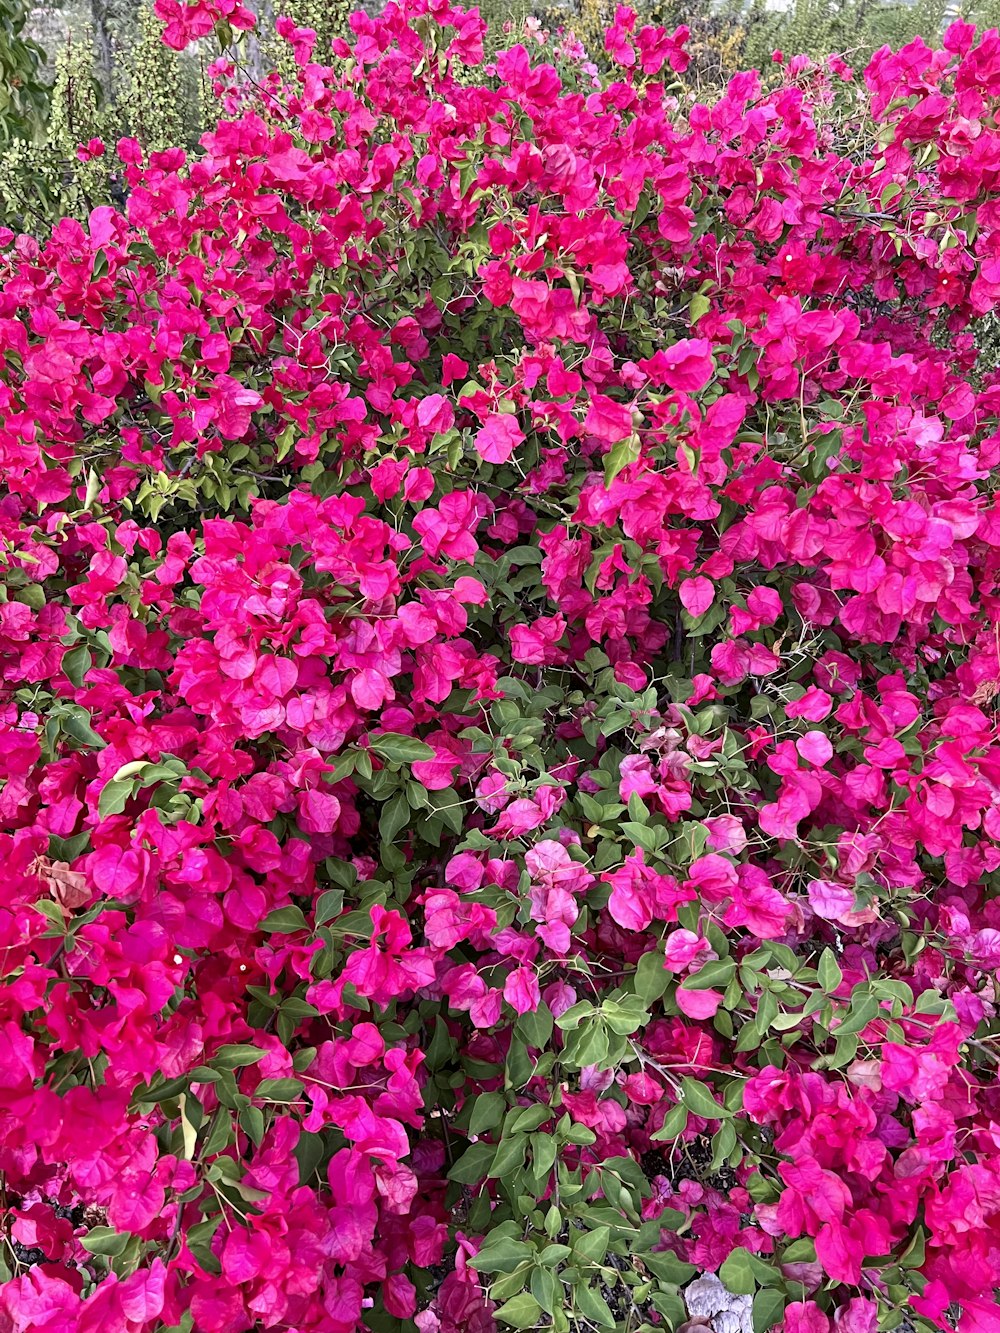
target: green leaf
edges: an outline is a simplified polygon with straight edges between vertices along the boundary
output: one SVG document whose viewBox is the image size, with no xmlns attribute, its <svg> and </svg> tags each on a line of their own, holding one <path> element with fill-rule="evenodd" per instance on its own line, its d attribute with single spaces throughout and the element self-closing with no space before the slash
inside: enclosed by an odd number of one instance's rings
<svg viewBox="0 0 1000 1333">
<path fill-rule="evenodd" d="M 925 1237 L 923 1228 L 918 1226 L 910 1243 L 900 1258 L 900 1264 L 905 1268 L 921 1268 L 925 1261 Z"/>
<path fill-rule="evenodd" d="M 841 1024 L 835 1029 L 834 1034 L 838 1039 L 861 1032 L 879 1014 L 879 1002 L 873 995 L 862 995 L 856 999 L 852 997 L 850 1008 L 847 1016 Z"/>
<path fill-rule="evenodd" d="M 492 1164 L 489 1169 L 489 1175 L 494 1178 L 507 1178 L 522 1167 L 525 1159 L 527 1144 L 527 1137 L 522 1135 L 516 1135 L 503 1141 L 496 1149 Z"/>
<path fill-rule="evenodd" d="M 75 688 L 81 688 L 83 684 L 83 678 L 93 664 L 93 658 L 87 646 L 81 643 L 65 653 L 62 659 L 61 666 L 64 673 Z"/>
<path fill-rule="evenodd" d="M 734 1294 L 752 1295 L 756 1289 L 756 1282 L 753 1275 L 748 1253 L 744 1248 L 738 1247 L 732 1251 L 719 1270 L 719 1277 L 727 1289 Z"/>
<path fill-rule="evenodd" d="M 68 735 L 82 744 L 91 746 L 98 749 L 105 748 L 107 743 L 93 731 L 91 724 L 91 714 L 81 707 L 75 707 L 61 722 L 62 730 Z"/>
<path fill-rule="evenodd" d="M 687 1125 L 689 1117 L 689 1110 L 681 1103 L 677 1103 L 666 1116 L 660 1128 L 651 1135 L 651 1141 L 656 1142 L 674 1141 L 682 1134 Z"/>
<path fill-rule="evenodd" d="M 552 1110 L 546 1105 L 537 1104 L 526 1107 L 514 1107 L 506 1117 L 504 1129 L 504 1137 L 514 1133 L 529 1133 L 538 1129 L 547 1121 L 552 1118 Z"/>
<path fill-rule="evenodd" d="M 722 988 L 726 986 L 736 972 L 736 962 L 731 959 L 717 959 L 707 963 L 695 974 L 686 978 L 681 984 L 681 989 L 695 991 L 717 987 Z"/>
<path fill-rule="evenodd" d="M 304 1085 L 297 1079 L 289 1077 L 283 1078 L 271 1078 L 262 1080 L 254 1091 L 254 1096 L 265 1100 L 285 1103 L 290 1102 L 302 1097 L 304 1090 Z"/>
<path fill-rule="evenodd" d="M 499 1125 L 507 1110 L 507 1099 L 502 1093 L 496 1092 L 480 1093 L 475 1099 L 469 1122 L 469 1134 L 477 1136 Z"/>
<path fill-rule="evenodd" d="M 323 892 L 317 900 L 315 911 L 315 925 L 320 926 L 338 917 L 343 911 L 345 893 L 341 887 Z"/>
<path fill-rule="evenodd" d="M 177 1094 L 186 1090 L 189 1083 L 189 1076 L 181 1075 L 149 1088 L 145 1093 L 136 1093 L 136 1100 L 145 1103 L 149 1102 L 160 1103 L 173 1099 Z"/>
<path fill-rule="evenodd" d="M 448 1179 L 461 1184 L 471 1185 L 478 1184 L 486 1176 L 490 1163 L 495 1155 L 496 1148 L 494 1144 L 480 1142 L 471 1145 L 451 1168 L 448 1173 Z"/>
<path fill-rule="evenodd" d="M 232 1044 L 223 1046 L 211 1057 L 210 1064 L 214 1068 L 224 1070 L 231 1070 L 252 1065 L 262 1060 L 266 1052 L 251 1045 Z"/>
<path fill-rule="evenodd" d="M 536 1299 L 527 1292 L 522 1292 L 504 1303 L 495 1313 L 495 1318 L 517 1329 L 536 1329 L 541 1311 L 541 1307 Z"/>
<path fill-rule="evenodd" d="M 693 325 L 705 314 L 710 310 L 711 304 L 708 298 L 704 294 L 696 293 L 692 297 L 689 303 L 689 320 Z"/>
<path fill-rule="evenodd" d="M 562 1031 L 572 1031 L 577 1029 L 583 1019 L 592 1016 L 594 1012 L 593 1004 L 586 1000 L 578 1002 L 562 1013 L 556 1021 L 556 1025 Z"/>
<path fill-rule="evenodd" d="M 532 1133 L 530 1137 L 532 1156 L 532 1168 L 534 1179 L 539 1180 L 547 1178 L 556 1161 L 557 1153 L 557 1144 L 553 1135 L 542 1133 Z"/>
<path fill-rule="evenodd" d="M 828 995 L 833 994 L 843 982 L 843 973 L 831 949 L 825 948 L 821 956 L 817 968 L 817 977 L 824 992 Z"/>
<path fill-rule="evenodd" d="M 435 752 L 431 746 L 415 737 L 397 733 L 385 732 L 369 738 L 369 748 L 378 755 L 394 763 L 412 763 L 434 758 Z"/>
<path fill-rule="evenodd" d="M 119 1233 L 114 1228 L 106 1226 L 100 1226 L 92 1229 L 87 1236 L 81 1238 L 80 1243 L 89 1252 L 93 1254 L 114 1257 L 120 1255 L 125 1249 L 132 1238 L 130 1232 Z"/>
<path fill-rule="evenodd" d="M 610 1229 L 606 1226 L 600 1226 L 590 1231 L 578 1233 L 573 1242 L 573 1251 L 575 1256 L 583 1258 L 593 1263 L 598 1264 L 602 1263 L 605 1256 L 610 1239 Z"/>
<path fill-rule="evenodd" d="M 518 1018 L 516 1026 L 518 1034 L 527 1046 L 540 1050 L 546 1047 L 551 1037 L 554 1023 L 552 1012 L 543 1001 L 536 1010 L 526 1012 Z"/>
<path fill-rule="evenodd" d="M 903 192 L 904 187 L 898 183 L 890 182 L 883 190 L 880 197 L 880 205 L 883 210 Z"/>
<path fill-rule="evenodd" d="M 220 1110 L 216 1115 L 203 1145 L 201 1156 L 207 1159 L 215 1156 L 226 1149 L 231 1143 L 233 1139 L 233 1131 L 231 1119 L 227 1112 Z"/>
<path fill-rule="evenodd" d="M 625 439 L 619 441 L 610 449 L 605 462 L 605 487 L 609 488 L 624 468 L 639 459 L 641 450 L 640 442 L 638 434 L 633 434 Z"/>
<path fill-rule="evenodd" d="M 537 1268 L 532 1272 L 530 1286 L 531 1292 L 543 1310 L 550 1315 L 554 1313 L 556 1309 L 562 1307 L 564 1296 L 562 1285 L 556 1274 L 547 1268 Z"/>
<path fill-rule="evenodd" d="M 640 958 L 635 972 L 634 983 L 636 993 L 648 1008 L 664 994 L 670 983 L 671 977 L 664 965 L 664 954 L 659 948 L 644 953 Z"/>
<path fill-rule="evenodd" d="M 602 1327 L 614 1329 L 616 1325 L 616 1321 L 604 1298 L 591 1286 L 583 1284 L 573 1288 L 573 1297 L 576 1308 L 584 1318 Z"/>
<path fill-rule="evenodd" d="M 392 843 L 398 833 L 407 826 L 410 820 L 410 805 L 404 793 L 398 793 L 386 803 L 379 820 L 379 835 L 381 840 L 386 843 Z"/>
<path fill-rule="evenodd" d="M 487 1240 L 480 1251 L 469 1261 L 471 1266 L 481 1273 L 512 1273 L 523 1263 L 532 1259 L 535 1252 L 528 1244 L 508 1236 L 502 1236 L 494 1240 Z"/>
<path fill-rule="evenodd" d="M 715 1120 L 729 1118 L 732 1113 L 716 1101 L 706 1085 L 690 1077 L 684 1077 L 681 1081 L 680 1097 L 685 1106 L 694 1114 L 705 1119 Z"/>
<path fill-rule="evenodd" d="M 630 1035 L 649 1020 L 649 1014 L 642 1008 L 637 996 L 628 996 L 626 1001 L 618 1002 L 610 999 L 605 1001 L 601 1009 L 602 1019 L 609 1029 L 616 1034 L 625 1036 Z"/>
<path fill-rule="evenodd" d="M 98 813 L 102 819 L 122 813 L 133 793 L 135 783 L 130 779 L 117 781 L 113 780 L 106 783 L 101 791 L 98 803 Z"/>
<path fill-rule="evenodd" d="M 752 1314 L 754 1333 L 764 1333 L 776 1327 L 782 1322 L 787 1298 L 784 1293 L 773 1289 L 765 1289 L 757 1292 L 753 1302 Z"/>
<path fill-rule="evenodd" d="M 286 934 L 309 929 L 309 925 L 301 909 L 296 906 L 289 906 L 276 910 L 267 915 L 261 924 L 263 930 L 273 933 Z"/>
<path fill-rule="evenodd" d="M 34 908 L 50 922 L 51 931 L 46 933 L 50 939 L 54 933 L 64 937 L 67 932 L 67 926 L 66 915 L 62 907 L 56 902 L 46 899 L 40 899 L 34 904 Z"/>
<path fill-rule="evenodd" d="M 242 1108 L 239 1113 L 239 1121 L 242 1128 L 255 1145 L 259 1147 L 264 1135 L 265 1127 L 264 1115 L 260 1108 L 250 1105 Z"/>
<path fill-rule="evenodd" d="M 689 1280 L 696 1272 L 695 1266 L 685 1262 L 670 1251 L 644 1252 L 641 1257 L 644 1267 L 663 1281 L 679 1285 Z"/>
<path fill-rule="evenodd" d="M 293 1151 L 299 1167 L 299 1181 L 301 1185 L 308 1184 L 318 1169 L 325 1155 L 325 1149 L 322 1135 L 303 1131 Z"/>
</svg>

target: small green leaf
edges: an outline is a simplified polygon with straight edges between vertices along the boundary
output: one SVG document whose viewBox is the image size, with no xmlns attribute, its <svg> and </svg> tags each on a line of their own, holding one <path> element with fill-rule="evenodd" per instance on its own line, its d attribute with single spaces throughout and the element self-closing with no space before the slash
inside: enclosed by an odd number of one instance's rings
<svg viewBox="0 0 1000 1333">
<path fill-rule="evenodd" d="M 62 907 L 56 902 L 46 899 L 41 899 L 34 904 L 34 908 L 50 922 L 51 930 L 63 937 L 67 932 L 66 916 Z M 47 935 L 51 938 L 51 934 L 47 931 Z"/>
<path fill-rule="evenodd" d="M 715 1120 L 729 1118 L 732 1113 L 725 1107 L 717 1103 L 706 1085 L 690 1077 L 684 1077 L 681 1081 L 680 1097 L 685 1106 L 694 1114 L 705 1119 Z"/>
<path fill-rule="evenodd" d="M 117 1232 L 114 1228 L 106 1226 L 100 1226 L 92 1229 L 87 1236 L 81 1238 L 80 1243 L 91 1254 L 115 1257 L 122 1253 L 132 1238 L 131 1234 Z"/>
<path fill-rule="evenodd" d="M 573 1288 L 573 1298 L 577 1309 L 585 1319 L 605 1328 L 614 1329 L 616 1325 L 616 1321 L 604 1298 L 592 1287 L 586 1284 L 582 1284 Z"/>
<path fill-rule="evenodd" d="M 641 1259 L 644 1266 L 652 1273 L 663 1281 L 679 1285 L 689 1280 L 696 1272 L 694 1265 L 686 1263 L 670 1251 L 658 1251 L 641 1254 Z"/>
<path fill-rule="evenodd" d="M 534 1258 L 534 1250 L 526 1243 L 507 1236 L 502 1236 L 494 1240 L 488 1240 L 477 1254 L 469 1261 L 471 1266 L 481 1273 L 512 1273 L 523 1263 Z"/>
<path fill-rule="evenodd" d="M 435 752 L 432 747 L 415 737 L 397 733 L 385 732 L 369 738 L 369 748 L 378 755 L 394 763 L 411 763 L 428 760 L 434 758 Z"/>
<path fill-rule="evenodd" d="M 759 1290 L 753 1300 L 752 1314 L 754 1333 L 766 1333 L 782 1323 L 787 1298 L 784 1293 L 773 1289 Z"/>
<path fill-rule="evenodd" d="M 73 739 L 83 744 L 99 749 L 105 748 L 107 743 L 93 731 L 91 724 L 91 714 L 84 708 L 75 708 L 61 720 L 62 730 Z"/>
<path fill-rule="evenodd" d="M 716 959 L 707 963 L 695 974 L 686 978 L 681 984 L 681 989 L 693 991 L 708 989 L 715 987 L 724 988 L 732 978 L 736 970 L 736 962 L 731 959 Z"/>
<path fill-rule="evenodd" d="M 605 1256 L 610 1238 L 610 1229 L 606 1226 L 600 1226 L 590 1231 L 580 1233 L 574 1238 L 573 1251 L 575 1256 L 586 1259 L 595 1264 L 601 1264 Z"/>
<path fill-rule="evenodd" d="M 230 1070 L 252 1065 L 262 1060 L 266 1052 L 251 1045 L 232 1044 L 221 1047 L 211 1058 L 209 1062 L 212 1067 L 223 1070 Z"/>
<path fill-rule="evenodd" d="M 503 1140 L 496 1149 L 493 1161 L 489 1169 L 489 1175 L 494 1178 L 507 1178 L 523 1166 L 525 1158 L 528 1139 L 522 1135 L 514 1135 L 513 1137 Z"/>
<path fill-rule="evenodd" d="M 625 439 L 619 441 L 610 449 L 605 462 L 605 487 L 609 488 L 624 468 L 639 459 L 641 450 L 639 436 L 634 433 Z"/>
<path fill-rule="evenodd" d="M 532 1272 L 530 1286 L 531 1292 L 543 1310 L 550 1315 L 563 1305 L 564 1296 L 562 1285 L 555 1273 L 546 1268 L 537 1268 Z"/>
<path fill-rule="evenodd" d="M 398 793 L 386 803 L 379 820 L 379 835 L 381 840 L 386 843 L 392 843 L 398 833 L 406 827 L 410 820 L 410 805 L 404 793 Z"/>
<path fill-rule="evenodd" d="M 636 970 L 634 981 L 636 994 L 641 998 L 647 1008 L 663 995 L 670 983 L 671 977 L 664 964 L 664 954 L 659 948 L 647 952 L 640 957 Z"/>
<path fill-rule="evenodd" d="M 83 686 L 84 677 L 93 664 L 93 658 L 86 644 L 78 644 L 65 653 L 62 659 L 61 666 L 64 673 L 74 687 L 79 689 Z"/>
<path fill-rule="evenodd" d="M 469 1146 L 463 1154 L 448 1172 L 448 1179 L 461 1184 L 472 1185 L 477 1184 L 484 1179 L 496 1151 L 495 1144 L 479 1142 Z"/>
<path fill-rule="evenodd" d="M 499 1125 L 507 1109 L 507 1101 L 503 1094 L 498 1092 L 480 1093 L 475 1099 L 469 1122 L 469 1134 L 477 1136 Z"/>
<path fill-rule="evenodd" d="M 294 1150 L 294 1154 L 299 1167 L 299 1181 L 301 1185 L 308 1184 L 318 1169 L 325 1155 L 325 1148 L 322 1135 L 303 1131 L 301 1134 Z"/>
<path fill-rule="evenodd" d="M 666 1116 L 660 1128 L 651 1135 L 651 1141 L 658 1142 L 674 1141 L 682 1134 L 687 1125 L 689 1117 L 688 1108 L 681 1103 L 677 1103 Z"/>
<path fill-rule="evenodd" d="M 747 1251 L 741 1246 L 732 1251 L 719 1270 L 719 1277 L 727 1289 L 733 1294 L 750 1295 L 757 1289 Z"/>
<path fill-rule="evenodd" d="M 711 307 L 711 303 L 707 297 L 700 293 L 696 293 L 692 297 L 689 303 L 689 320 L 694 325 L 702 316 L 708 312 Z"/>
<path fill-rule="evenodd" d="M 229 1114 L 220 1110 L 216 1115 L 203 1145 L 201 1156 L 205 1159 L 209 1159 L 224 1151 L 233 1142 L 233 1132 L 231 1119 Z"/>
<path fill-rule="evenodd" d="M 504 1303 L 494 1314 L 497 1319 L 517 1329 L 536 1329 L 541 1311 L 541 1306 L 533 1296 L 526 1292 L 522 1292 Z"/>
<path fill-rule="evenodd" d="M 843 980 L 843 973 L 831 949 L 825 948 L 821 956 L 817 968 L 817 976 L 820 984 L 827 995 L 833 994 L 839 987 Z"/>
<path fill-rule="evenodd" d="M 327 922 L 336 918 L 343 912 L 345 894 L 342 888 L 328 890 L 322 893 L 317 901 L 315 911 L 315 921 L 317 926 L 321 926 Z"/>
<path fill-rule="evenodd" d="M 102 819 L 122 813 L 133 793 L 134 787 L 134 782 L 128 779 L 119 781 L 113 779 L 105 784 L 100 794 L 98 805 L 98 813 Z"/>
<path fill-rule="evenodd" d="M 917 1227 L 912 1239 L 900 1259 L 900 1264 L 905 1268 L 921 1268 L 925 1261 L 925 1235 L 922 1227 Z"/>
<path fill-rule="evenodd" d="M 264 1115 L 259 1107 L 249 1105 L 242 1108 L 239 1113 L 239 1120 L 241 1127 L 255 1145 L 259 1146 L 263 1138 L 265 1129 Z"/>
<path fill-rule="evenodd" d="M 253 1095 L 264 1100 L 284 1103 L 293 1101 L 301 1097 L 304 1092 L 304 1086 L 298 1079 L 288 1077 L 284 1078 L 271 1078 L 262 1080 L 255 1090 Z"/>
<path fill-rule="evenodd" d="M 301 909 L 294 905 L 278 909 L 267 915 L 261 924 L 262 929 L 271 933 L 286 934 L 309 929 L 308 923 Z"/>
</svg>

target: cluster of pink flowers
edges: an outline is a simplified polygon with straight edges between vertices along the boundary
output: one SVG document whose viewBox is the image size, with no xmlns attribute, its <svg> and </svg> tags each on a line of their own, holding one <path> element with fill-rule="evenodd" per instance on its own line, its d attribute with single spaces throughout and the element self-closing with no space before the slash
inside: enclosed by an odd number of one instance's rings
<svg viewBox="0 0 1000 1333">
<path fill-rule="evenodd" d="M 1000 1278 L 1000 736 L 994 704 L 1000 693 L 1000 375 L 978 363 L 973 324 L 1000 298 L 1000 37 L 954 24 L 942 48 L 880 52 L 863 75 L 794 58 L 735 79 L 711 107 L 683 93 L 684 39 L 619 10 L 606 41 L 614 75 L 599 85 L 571 51 L 514 45 L 484 69 L 482 20 L 442 0 L 413 0 L 352 24 L 323 65 L 312 33 L 281 21 L 299 76 L 248 91 L 219 67 L 220 120 L 195 156 L 117 145 L 129 201 L 35 238 L 5 234 L 0 262 L 0 561 L 0 1333 L 489 1332 L 497 1323 L 562 1332 L 569 1271 L 513 1296 L 522 1245 L 557 1242 L 584 1187 L 599 1228 L 634 1255 L 634 1330 L 683 1323 L 685 1281 L 707 1271 L 754 1300 L 757 1323 L 796 1333 L 869 1333 L 896 1326 L 997 1333 Z M 244 9 L 157 2 L 170 45 L 253 20 Z M 600 1173 L 612 1158 L 643 1177 L 632 1193 Z M 515 1258 L 485 1263 L 499 1226 Z"/>
</svg>

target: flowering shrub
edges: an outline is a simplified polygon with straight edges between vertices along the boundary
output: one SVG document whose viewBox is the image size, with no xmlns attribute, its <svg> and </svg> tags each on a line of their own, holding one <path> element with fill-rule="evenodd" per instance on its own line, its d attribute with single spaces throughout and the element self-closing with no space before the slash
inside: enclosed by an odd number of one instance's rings
<svg viewBox="0 0 1000 1333">
<path fill-rule="evenodd" d="M 570 54 L 513 47 L 480 72 L 482 22 L 438 0 L 353 20 L 330 65 L 314 64 L 312 34 L 283 22 L 299 78 L 245 93 L 218 70 L 221 119 L 196 158 L 119 143 L 128 208 L 60 222 L 45 242 L 7 234 L 0 278 L 3 597 L 0 607 L 3 1014 L 0 1023 L 1 1333 L 185 1333 L 677 1329 L 731 1292 L 730 1320 L 795 1333 L 1000 1327 L 1000 1033 L 995 994 L 1000 932 L 999 379 L 977 363 L 971 327 L 1000 297 L 1000 36 L 954 25 L 943 50 L 882 51 L 864 74 L 791 60 L 770 89 L 741 74 L 714 107 L 678 103 L 685 33 L 643 28 L 623 9 L 606 37 L 618 79 L 599 88 Z"/>
</svg>

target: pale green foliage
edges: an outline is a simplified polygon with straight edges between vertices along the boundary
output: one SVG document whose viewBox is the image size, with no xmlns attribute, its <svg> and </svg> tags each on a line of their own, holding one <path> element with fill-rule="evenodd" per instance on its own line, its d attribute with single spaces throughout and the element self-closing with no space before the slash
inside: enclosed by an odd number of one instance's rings
<svg viewBox="0 0 1000 1333">
<path fill-rule="evenodd" d="M 46 135 L 33 140 L 21 137 L 9 143 L 0 158 L 0 218 L 7 224 L 34 230 L 62 215 L 84 217 L 93 207 L 116 199 L 116 142 L 123 136 L 135 137 L 149 152 L 187 142 L 195 128 L 196 91 L 193 78 L 185 79 L 180 58 L 161 43 L 161 27 L 149 4 L 144 3 L 117 35 L 119 46 L 129 52 L 129 60 L 120 62 L 110 102 L 104 97 L 90 34 L 69 41 L 55 53 Z M 77 149 L 96 137 L 106 142 L 106 153 L 81 162 Z"/>
<path fill-rule="evenodd" d="M 1000 25 L 1000 0 L 976 0 L 961 6 L 946 0 L 914 0 L 913 4 L 886 0 L 793 0 L 786 11 L 775 12 L 762 0 L 634 0 L 640 23 L 662 23 L 671 28 L 685 24 L 692 30 L 688 45 L 693 62 L 684 82 L 698 91 L 719 88 L 738 69 L 768 68 L 777 49 L 787 57 L 802 53 L 819 58 L 835 53 L 862 67 L 882 45 L 901 47 L 918 36 L 936 46 L 948 22 L 959 14 L 983 28 Z M 536 11 L 553 33 L 562 27 L 573 31 L 583 42 L 592 60 L 603 63 L 602 31 L 613 20 L 614 0 L 538 0 Z"/>
<path fill-rule="evenodd" d="M 43 54 L 37 44 L 23 36 L 28 8 L 19 0 L 0 0 L 0 143 L 5 147 L 16 140 L 27 140 L 36 137 L 43 125 L 47 108 L 47 96 L 42 77 Z"/>
<path fill-rule="evenodd" d="M 290 18 L 297 26 L 312 29 L 317 33 L 316 55 L 321 62 L 326 59 L 334 38 L 347 36 L 349 32 L 348 22 L 349 16 L 358 6 L 355 0 L 286 0 L 276 6 L 276 13 Z M 277 44 L 283 49 L 276 59 L 283 61 L 290 60 L 291 52 L 287 44 L 277 38 Z"/>
<path fill-rule="evenodd" d="M 53 215 L 78 215 L 107 200 L 109 192 L 108 165 L 103 158 L 84 163 L 76 159 L 77 146 L 104 133 L 105 123 L 90 41 L 70 41 L 56 54 L 46 140 L 20 139 L 8 145 L 0 159 L 0 208 L 7 223 L 33 229 Z"/>
<path fill-rule="evenodd" d="M 122 132 L 137 139 L 144 147 L 154 151 L 183 143 L 185 139 L 185 99 L 188 94 L 177 54 L 165 46 L 162 40 L 162 27 L 149 4 L 143 4 L 138 11 L 135 24 L 135 40 L 130 49 L 117 99 L 117 110 Z"/>
<path fill-rule="evenodd" d="M 526 19 L 539 9 L 528 0 L 482 0 L 479 9 L 489 26 L 486 44 L 487 56 L 520 40 Z"/>
</svg>

